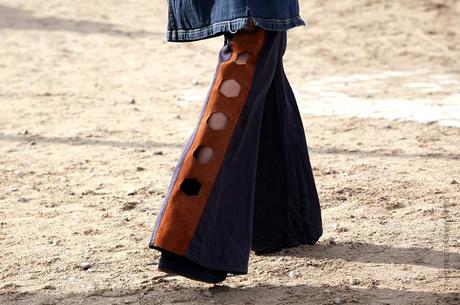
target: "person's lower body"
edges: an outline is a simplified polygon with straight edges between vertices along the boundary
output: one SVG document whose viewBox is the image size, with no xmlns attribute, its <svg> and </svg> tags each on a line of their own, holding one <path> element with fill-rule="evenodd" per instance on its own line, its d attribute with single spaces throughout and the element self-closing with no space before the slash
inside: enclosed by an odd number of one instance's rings
<svg viewBox="0 0 460 305">
<path fill-rule="evenodd" d="M 200 117 L 175 169 L 149 244 L 149 248 L 161 250 L 159 270 L 206 282 L 215 283 L 225 280 L 227 273 L 247 274 L 250 250 L 258 254 L 274 252 L 288 247 L 316 243 L 322 234 L 322 225 L 320 205 L 310 162 L 302 121 L 294 95 L 284 72 L 282 59 L 286 46 L 287 31 L 274 32 L 258 28 L 238 32 L 234 34 L 226 33 L 224 46 L 221 51 L 213 83 L 203 106 Z"/>
</svg>

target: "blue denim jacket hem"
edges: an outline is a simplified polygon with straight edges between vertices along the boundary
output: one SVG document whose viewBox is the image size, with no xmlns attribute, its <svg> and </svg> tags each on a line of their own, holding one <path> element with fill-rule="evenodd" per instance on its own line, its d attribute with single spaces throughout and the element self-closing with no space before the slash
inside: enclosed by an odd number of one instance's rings
<svg viewBox="0 0 460 305">
<path fill-rule="evenodd" d="M 285 31 L 291 28 L 299 26 L 305 26 L 306 24 L 300 16 L 287 19 L 269 19 L 245 16 L 243 17 L 235 18 L 230 20 L 222 21 L 214 23 L 208 26 L 189 30 L 171 29 L 166 32 L 166 40 L 172 42 L 183 42 L 201 40 L 217 36 L 222 34 L 225 32 L 235 32 L 245 28 L 248 26 L 249 18 L 253 19 L 255 25 L 267 30 L 274 31 Z"/>
</svg>

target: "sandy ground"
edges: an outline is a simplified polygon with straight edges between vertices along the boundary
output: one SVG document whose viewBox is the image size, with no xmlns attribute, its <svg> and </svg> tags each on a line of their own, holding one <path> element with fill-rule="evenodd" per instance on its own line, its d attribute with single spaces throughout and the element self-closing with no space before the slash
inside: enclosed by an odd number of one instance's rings
<svg viewBox="0 0 460 305">
<path fill-rule="evenodd" d="M 460 1 L 422 0 L 302 1 L 302 15 L 310 25 L 290 31 L 288 51 L 285 58 L 286 69 L 293 86 L 299 90 L 299 107 L 305 109 L 303 119 L 323 211 L 325 233 L 317 245 L 294 248 L 267 256 L 251 256 L 249 275 L 230 277 L 223 285 L 213 286 L 166 275 L 156 270 L 158 253 L 146 247 L 172 172 L 200 111 L 201 103 L 182 99 L 188 90 L 206 90 L 210 83 L 222 38 L 189 44 L 174 44 L 164 42 L 165 1 L 129 1 L 113 0 L 79 1 L 0 0 L 0 304 L 264 304 L 458 304 L 460 255 L 459 203 L 460 199 L 460 129 L 439 124 L 379 118 L 329 116 L 308 114 L 309 100 L 316 97 L 303 86 L 325 78 L 399 71 L 424 71 L 411 75 L 411 81 L 423 82 L 431 75 L 445 75 L 460 80 Z M 365 101 L 378 97 L 416 102 L 420 98 L 436 103 L 449 96 L 460 94 L 459 86 L 449 85 L 440 90 L 419 90 L 418 86 L 406 87 L 393 80 L 379 80 L 378 94 L 371 94 L 358 84 L 346 90 L 348 94 Z M 81 266 L 83 261 L 91 265 L 86 271 Z"/>
</svg>

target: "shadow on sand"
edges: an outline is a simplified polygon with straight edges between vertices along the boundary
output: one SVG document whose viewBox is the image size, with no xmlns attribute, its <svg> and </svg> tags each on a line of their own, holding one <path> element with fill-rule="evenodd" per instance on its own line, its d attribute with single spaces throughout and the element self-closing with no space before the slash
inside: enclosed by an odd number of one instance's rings
<svg viewBox="0 0 460 305">
<path fill-rule="evenodd" d="M 381 264 L 401 264 L 418 265 L 433 268 L 442 269 L 446 268 L 444 258 L 449 264 L 448 268 L 460 268 L 460 255 L 457 253 L 440 251 L 423 248 L 396 248 L 385 245 L 378 245 L 366 243 L 354 242 L 344 242 L 331 244 L 319 243 L 311 246 L 307 245 L 286 249 L 280 252 L 264 255 L 265 256 L 284 256 L 323 259 L 340 259 L 351 262 L 355 262 Z"/>
<path fill-rule="evenodd" d="M 261 304 L 265 305 L 284 304 L 321 305 L 332 304 L 364 304 L 368 305 L 375 304 L 396 304 L 400 305 L 411 304 L 429 304 L 433 305 L 437 304 L 450 305 L 458 304 L 459 297 L 452 293 L 430 292 L 380 288 L 359 288 L 324 286 L 319 287 L 307 285 L 260 285 L 244 287 L 214 286 L 209 288 L 208 294 L 202 294 L 209 287 L 206 283 L 200 287 L 187 285 L 188 281 L 179 281 L 173 284 L 157 283 L 149 284 L 141 290 L 124 290 L 110 291 L 98 290 L 87 293 L 61 294 L 56 291 L 49 293 L 42 291 L 31 293 L 12 293 L 0 295 L 0 302 L 4 305 L 21 305 L 56 304 L 62 305 L 79 304 L 103 305 L 122 304 L 181 304 L 196 305 L 200 304 L 238 305 Z"/>
<path fill-rule="evenodd" d="M 33 12 L 19 9 L 2 5 L 0 5 L 0 29 L 27 30 L 54 31 L 63 31 L 74 32 L 85 35 L 92 34 L 102 34 L 114 36 L 122 36 L 136 38 L 150 36 L 163 36 L 163 33 L 157 33 L 145 31 L 126 31 L 119 28 L 115 24 L 85 20 L 66 19 L 52 16 L 48 17 L 38 17 L 33 15 Z"/>
</svg>

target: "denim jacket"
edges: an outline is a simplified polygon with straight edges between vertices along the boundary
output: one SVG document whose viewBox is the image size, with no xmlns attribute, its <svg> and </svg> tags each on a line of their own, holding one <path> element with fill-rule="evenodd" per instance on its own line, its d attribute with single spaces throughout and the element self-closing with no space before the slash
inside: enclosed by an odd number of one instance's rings
<svg viewBox="0 0 460 305">
<path fill-rule="evenodd" d="M 298 0 L 168 0 L 168 24 L 166 36 L 167 41 L 184 42 L 204 39 L 216 36 L 226 32 L 234 32 L 247 27 L 250 18 L 255 25 L 267 30 L 278 31 L 285 31 L 293 27 L 306 25 L 299 15 L 299 7 Z"/>
</svg>

